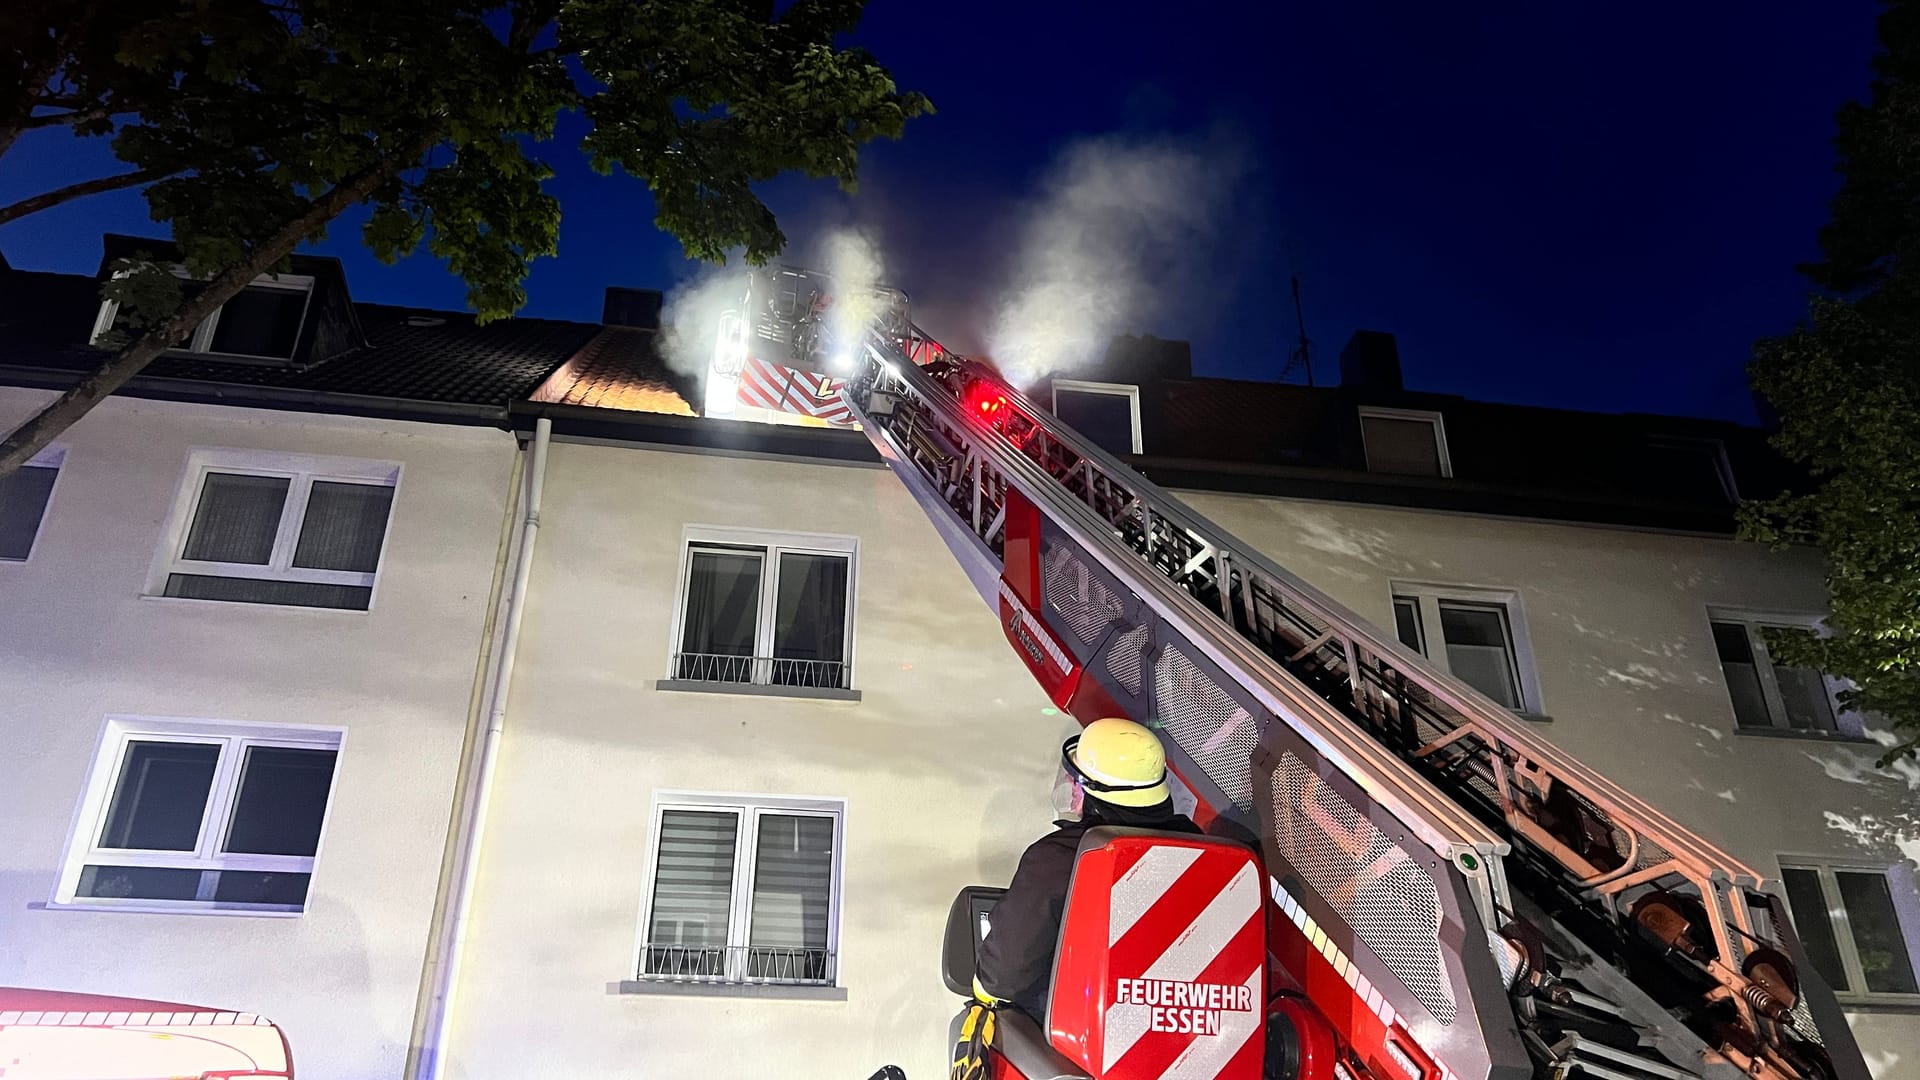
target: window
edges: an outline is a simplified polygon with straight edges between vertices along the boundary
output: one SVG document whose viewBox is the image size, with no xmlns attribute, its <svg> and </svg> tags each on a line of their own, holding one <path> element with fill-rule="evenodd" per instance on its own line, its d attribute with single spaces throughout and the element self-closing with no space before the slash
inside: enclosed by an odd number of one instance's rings
<svg viewBox="0 0 1920 1080">
<path fill-rule="evenodd" d="M 1396 583 L 1392 596 L 1396 631 L 1400 642 L 1509 710 L 1531 714 L 1541 714 L 1540 696 L 1517 594 L 1507 591 Z"/>
<path fill-rule="evenodd" d="M 1738 501 L 1738 492 L 1733 472 L 1722 441 L 1710 438 L 1659 437 L 1649 440 L 1649 483 L 1661 492 L 1691 501 L 1726 504 Z"/>
<path fill-rule="evenodd" d="M 1916 903 L 1910 874 L 1898 868 L 1891 875 L 1885 867 L 1862 867 L 1783 859 L 1782 881 L 1796 931 L 1813 966 L 1842 1000 L 1920 1003 L 1920 981 L 1916 981 L 1914 948 L 1902 926 L 1901 907 L 1913 919 Z"/>
<path fill-rule="evenodd" d="M 1442 477 L 1451 477 L 1453 473 L 1441 414 L 1437 412 L 1369 407 L 1359 409 L 1364 452 L 1369 471 L 1387 473 Z"/>
<path fill-rule="evenodd" d="M 844 803 L 837 800 L 712 796 L 675 793 L 656 798 L 653 854 L 638 971 L 641 980 L 832 985 L 836 977 L 841 833 Z"/>
<path fill-rule="evenodd" d="M 357 610 L 369 609 L 400 468 L 388 463 L 229 451 L 197 451 L 190 460 L 187 481 L 176 509 L 169 551 L 153 590 L 159 595 L 192 599 Z"/>
<path fill-rule="evenodd" d="M 1139 390 L 1136 385 L 1064 380 L 1054 380 L 1052 386 L 1054 415 L 1099 447 L 1117 455 L 1143 453 Z"/>
<path fill-rule="evenodd" d="M 0 561 L 25 561 L 30 557 L 65 453 L 64 448 L 52 447 L 43 450 L 10 475 L 0 477 Z"/>
<path fill-rule="evenodd" d="M 298 912 L 305 908 L 343 733 L 337 730 L 114 716 L 108 722 L 82 804 L 80 819 L 56 896 L 57 903 L 149 909 Z"/>
<path fill-rule="evenodd" d="M 177 350 L 275 360 L 289 360 L 293 357 L 312 293 L 314 279 L 305 275 L 261 276 L 200 323 L 193 333 L 176 346 Z M 97 317 L 92 339 L 97 344 L 114 326 L 118 316 L 117 301 L 104 300 Z"/>
<path fill-rule="evenodd" d="M 672 681 L 687 684 L 741 684 L 833 691 L 850 690 L 854 540 L 846 537 L 762 533 L 750 530 L 689 528 L 671 665 Z"/>
<path fill-rule="evenodd" d="M 1862 730 L 1857 717 L 1837 713 L 1825 674 L 1816 669 L 1790 666 L 1773 661 L 1762 632 L 1767 628 L 1813 630 L 1818 623 L 1809 617 L 1752 615 L 1715 609 L 1710 623 L 1715 648 L 1728 688 L 1737 726 L 1743 730 L 1766 732 L 1793 731 L 1815 734 L 1861 736 Z"/>
</svg>

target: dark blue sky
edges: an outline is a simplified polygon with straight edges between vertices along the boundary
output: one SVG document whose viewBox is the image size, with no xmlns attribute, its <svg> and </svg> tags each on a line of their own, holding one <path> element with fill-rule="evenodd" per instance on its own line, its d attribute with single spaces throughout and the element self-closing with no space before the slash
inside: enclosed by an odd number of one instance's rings
<svg viewBox="0 0 1920 1080">
<path fill-rule="evenodd" d="M 996 287 L 1021 211 L 1061 146 L 1081 135 L 1231 130 L 1253 162 L 1205 290 L 1209 298 L 1135 329 L 1192 340 L 1199 373 L 1264 379 L 1278 373 L 1295 331 L 1286 278 L 1300 273 L 1321 377 L 1333 376 L 1338 348 L 1357 327 L 1396 332 L 1409 386 L 1488 399 L 1609 410 L 1753 418 L 1742 369 L 1753 337 L 1788 329 L 1804 310 L 1806 287 L 1791 266 L 1810 257 L 1835 181 L 1830 141 L 1835 108 L 1865 92 L 1876 8 L 1872 1 L 1454 5 L 1274 1 L 1233 5 L 988 3 L 936 5 L 909 0 L 873 0 L 858 39 L 891 66 L 904 87 L 928 93 L 940 112 L 865 154 L 860 194 L 847 199 L 825 183 L 778 181 L 766 195 L 800 245 L 820 222 L 863 221 L 881 229 L 898 283 L 945 322 L 925 320 L 934 335 L 970 345 Z M 653 229 L 646 190 L 628 177 L 595 177 L 565 142 L 548 148 L 565 214 L 560 256 L 536 266 L 526 315 L 597 320 L 603 285 L 669 286 L 693 272 L 672 240 Z M 92 272 L 102 231 L 155 232 L 138 194 L 116 192 L 0 228 L 0 249 L 18 267 Z M 317 250 L 343 257 L 356 298 L 459 308 L 464 288 L 427 256 L 383 268 L 358 247 L 357 228 L 343 221 Z M 24 140 L 0 169 L 0 202 L 99 171 L 107 149 L 47 132 Z"/>
</svg>

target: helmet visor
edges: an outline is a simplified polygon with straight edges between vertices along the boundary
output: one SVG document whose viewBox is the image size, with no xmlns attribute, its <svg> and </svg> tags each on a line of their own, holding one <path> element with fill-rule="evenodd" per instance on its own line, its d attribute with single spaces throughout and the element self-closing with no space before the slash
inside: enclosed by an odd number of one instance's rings
<svg viewBox="0 0 1920 1080">
<path fill-rule="evenodd" d="M 1077 775 L 1070 769 L 1061 768 L 1052 790 L 1052 807 L 1057 821 L 1079 821 L 1083 818 L 1085 789 Z"/>
</svg>

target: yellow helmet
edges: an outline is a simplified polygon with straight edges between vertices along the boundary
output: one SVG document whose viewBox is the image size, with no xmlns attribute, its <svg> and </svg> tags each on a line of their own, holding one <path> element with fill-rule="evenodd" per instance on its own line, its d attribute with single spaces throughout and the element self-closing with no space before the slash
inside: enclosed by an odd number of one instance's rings
<svg viewBox="0 0 1920 1080">
<path fill-rule="evenodd" d="M 1158 738 L 1147 727 L 1126 718 L 1107 718 L 1094 721 L 1062 745 L 1063 767 L 1092 797 L 1117 806 L 1150 807 L 1169 798 L 1165 752 Z"/>
</svg>

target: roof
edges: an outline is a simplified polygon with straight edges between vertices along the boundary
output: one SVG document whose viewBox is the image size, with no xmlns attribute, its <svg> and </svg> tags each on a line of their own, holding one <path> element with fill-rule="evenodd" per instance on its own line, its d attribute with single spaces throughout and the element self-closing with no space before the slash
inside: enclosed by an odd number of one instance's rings
<svg viewBox="0 0 1920 1080">
<path fill-rule="evenodd" d="M 556 370 L 531 394 L 531 401 L 691 417 L 696 415 L 689 402 L 695 399 L 695 378 L 671 372 L 658 352 L 658 333 L 650 329 L 609 326 Z"/>
<path fill-rule="evenodd" d="M 483 325 L 471 314 L 369 303 L 353 304 L 366 342 L 331 358 L 305 365 L 237 361 L 174 353 L 159 357 L 142 372 L 146 378 L 380 398 L 398 401 L 471 405 L 500 409 L 525 397 L 602 331 L 598 324 L 512 317 Z M 84 276 L 14 271 L 0 279 L 0 366 L 77 373 L 97 367 L 103 354 L 86 344 L 100 303 L 96 279 Z"/>
</svg>

